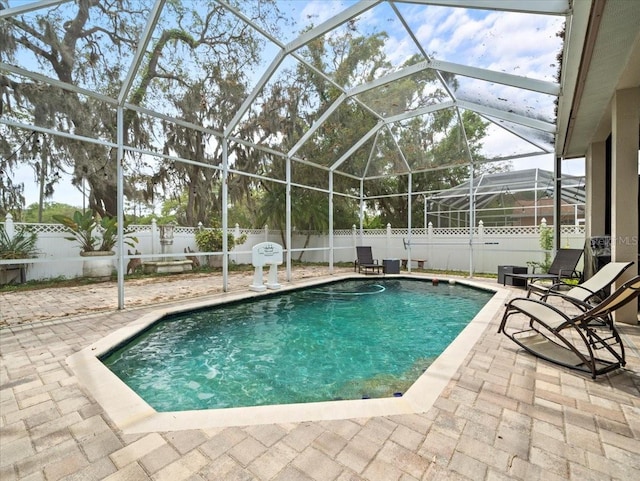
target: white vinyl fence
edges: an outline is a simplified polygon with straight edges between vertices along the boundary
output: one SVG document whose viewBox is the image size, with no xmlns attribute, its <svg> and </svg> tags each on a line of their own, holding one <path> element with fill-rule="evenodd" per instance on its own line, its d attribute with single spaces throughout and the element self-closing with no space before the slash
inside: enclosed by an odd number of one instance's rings
<svg viewBox="0 0 640 481">
<path fill-rule="evenodd" d="M 540 226 L 518 227 L 485 227 L 481 224 L 475 228 L 435 228 L 430 224 L 427 229 L 396 229 L 389 225 L 386 229 L 365 230 L 361 231 L 354 227 L 348 230 L 334 230 L 333 235 L 333 262 L 354 262 L 356 245 L 371 245 L 375 259 L 413 259 L 411 265 L 414 270 L 418 265 L 416 261 L 424 261 L 424 268 L 439 270 L 454 270 L 478 273 L 497 273 L 497 265 L 513 265 L 526 266 L 528 261 L 544 261 L 544 253 L 540 246 Z M 27 264 L 26 280 L 40 280 L 59 277 L 70 278 L 81 276 L 83 259 L 79 254 L 77 243 L 64 239 L 70 235 L 61 224 L 15 224 L 9 215 L 3 224 L 10 236 L 20 226 L 26 226 L 38 234 L 39 258 L 14 261 L 0 261 L 0 264 Z M 174 227 L 172 244 L 162 246 L 159 227 L 155 222 L 150 225 L 140 225 L 130 226 L 138 240 L 135 250 L 139 252 L 143 262 L 153 260 L 185 259 L 184 250 L 188 248 L 197 252 L 194 235 L 198 227 Z M 292 259 L 297 261 L 301 254 L 301 262 L 328 263 L 331 255 L 329 234 L 293 231 L 292 240 Z M 246 233 L 247 241 L 235 247 L 229 256 L 230 263 L 251 264 L 251 250 L 254 245 L 267 241 L 283 245 L 281 232 L 268 229 L 243 229 L 236 225 L 233 231 L 236 238 Z M 585 240 L 584 226 L 561 226 L 561 247 L 583 248 Z M 198 253 L 201 264 L 206 262 L 205 254 Z M 118 264 L 114 256 L 114 267 Z"/>
</svg>

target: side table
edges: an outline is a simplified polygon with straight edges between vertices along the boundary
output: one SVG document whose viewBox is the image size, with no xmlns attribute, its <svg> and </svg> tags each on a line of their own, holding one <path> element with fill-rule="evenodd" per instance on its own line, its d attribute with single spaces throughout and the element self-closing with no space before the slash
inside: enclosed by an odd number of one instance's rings
<svg viewBox="0 0 640 481">
<path fill-rule="evenodd" d="M 528 274 L 528 268 L 521 266 L 506 265 L 504 266 L 498 266 L 498 283 L 504 285 L 526 287 L 526 279 L 518 279 L 508 275 L 505 276 L 505 274 Z"/>
<path fill-rule="evenodd" d="M 383 272 L 386 274 L 399 274 L 400 272 L 400 260 L 398 259 L 383 259 L 382 264 L 383 262 Z"/>
</svg>

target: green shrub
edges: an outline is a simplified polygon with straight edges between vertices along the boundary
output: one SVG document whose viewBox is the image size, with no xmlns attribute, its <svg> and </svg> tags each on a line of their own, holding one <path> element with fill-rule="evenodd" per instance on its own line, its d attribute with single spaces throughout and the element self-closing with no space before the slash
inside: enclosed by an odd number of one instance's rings
<svg viewBox="0 0 640 481">
<path fill-rule="evenodd" d="M 553 229 L 545 225 L 542 225 L 540 231 L 540 236 L 539 240 L 541 248 L 544 250 L 544 262 L 528 261 L 527 264 L 535 269 L 538 268 L 540 269 L 542 273 L 547 273 L 550 267 L 552 262 L 551 255 L 551 251 L 553 247 L 553 239 L 554 241 Z"/>
<path fill-rule="evenodd" d="M 211 228 L 207 229 L 200 229 L 195 235 L 195 240 L 199 249 L 204 252 L 218 252 L 222 251 L 222 243 L 223 239 L 222 229 L 216 228 Z M 232 232 L 228 232 L 227 235 L 228 251 L 232 250 L 237 245 L 239 245 L 245 242 L 247 238 L 246 234 L 242 234 L 238 239 L 235 238 Z"/>
</svg>

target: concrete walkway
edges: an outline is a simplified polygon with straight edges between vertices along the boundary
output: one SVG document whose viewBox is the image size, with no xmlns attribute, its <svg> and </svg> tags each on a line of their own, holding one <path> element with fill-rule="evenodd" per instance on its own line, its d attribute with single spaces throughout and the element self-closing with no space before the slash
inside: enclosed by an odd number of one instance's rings
<svg viewBox="0 0 640 481">
<path fill-rule="evenodd" d="M 589 377 L 539 361 L 520 350 L 496 330 L 502 311 L 498 312 L 431 409 L 424 413 L 331 421 L 128 434 L 118 430 L 102 408 L 73 375 L 65 359 L 163 303 L 218 293 L 220 280 L 197 275 L 166 280 L 127 282 L 127 309 L 115 311 L 115 287 L 108 284 L 81 287 L 0 293 L 0 480 L 24 480 L 212 480 L 341 481 L 354 480 L 389 481 L 434 480 L 640 480 L 640 326 L 619 326 L 627 348 L 627 367 L 593 382 Z M 230 283 L 232 289 L 245 289 L 251 280 L 246 275 L 235 274 Z M 294 280 L 327 272 L 294 272 Z"/>
</svg>

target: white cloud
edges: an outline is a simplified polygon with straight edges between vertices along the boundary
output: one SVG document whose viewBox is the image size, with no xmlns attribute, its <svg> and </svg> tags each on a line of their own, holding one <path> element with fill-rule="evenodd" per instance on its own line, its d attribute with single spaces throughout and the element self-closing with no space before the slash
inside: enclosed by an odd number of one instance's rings
<svg viewBox="0 0 640 481">
<path fill-rule="evenodd" d="M 385 52 L 389 61 L 394 65 L 400 65 L 406 61 L 411 56 L 418 51 L 415 46 L 415 44 L 408 38 L 399 39 L 392 36 L 385 45 Z"/>
<path fill-rule="evenodd" d="M 563 42 L 556 35 L 561 29 L 564 18 L 548 16 L 502 12 L 492 12 L 472 11 L 458 8 L 426 7 L 420 11 L 412 10 L 415 15 L 409 20 L 414 27 L 418 39 L 429 53 L 440 59 L 537 78 L 552 80 L 557 67 L 551 66 Z"/>
</svg>

